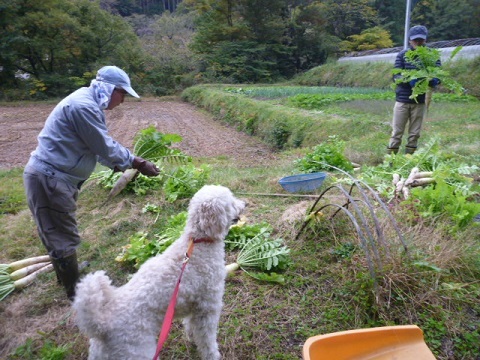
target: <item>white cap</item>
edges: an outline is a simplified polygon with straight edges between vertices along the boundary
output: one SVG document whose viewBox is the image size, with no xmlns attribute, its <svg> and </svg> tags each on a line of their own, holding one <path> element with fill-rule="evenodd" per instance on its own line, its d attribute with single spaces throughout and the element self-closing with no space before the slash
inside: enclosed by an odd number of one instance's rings
<svg viewBox="0 0 480 360">
<path fill-rule="evenodd" d="M 103 66 L 97 73 L 96 80 L 106 82 L 114 85 L 119 88 L 122 88 L 132 96 L 137 98 L 141 98 L 140 97 L 131 86 L 130 80 L 128 75 L 121 69 L 115 66 Z"/>
</svg>

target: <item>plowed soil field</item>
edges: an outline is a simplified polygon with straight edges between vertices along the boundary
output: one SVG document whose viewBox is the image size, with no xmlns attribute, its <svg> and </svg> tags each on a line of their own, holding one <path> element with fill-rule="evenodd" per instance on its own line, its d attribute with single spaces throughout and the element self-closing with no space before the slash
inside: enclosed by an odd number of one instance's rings
<svg viewBox="0 0 480 360">
<path fill-rule="evenodd" d="M 175 145 L 190 156 L 197 157 L 207 157 L 226 156 L 237 162 L 239 166 L 258 165 L 271 161 L 274 155 L 265 145 L 258 140 L 217 122 L 209 115 L 201 111 L 191 104 L 179 101 L 160 101 L 153 99 L 143 99 L 139 101 L 127 101 L 114 109 L 106 112 L 108 126 L 112 137 L 125 146 L 131 148 L 135 134 L 140 130 L 152 125 L 156 127 L 158 131 L 165 133 L 175 133 L 183 136 L 183 141 Z M 36 148 L 36 138 L 49 114 L 56 104 L 39 103 L 16 106 L 0 106 L 0 169 L 7 169 L 15 167 L 23 167 L 28 160 L 30 152 Z"/>
</svg>

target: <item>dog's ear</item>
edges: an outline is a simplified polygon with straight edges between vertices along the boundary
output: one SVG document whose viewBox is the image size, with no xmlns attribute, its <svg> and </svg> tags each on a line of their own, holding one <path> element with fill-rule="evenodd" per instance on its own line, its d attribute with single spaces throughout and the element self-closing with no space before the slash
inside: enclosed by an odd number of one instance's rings
<svg viewBox="0 0 480 360">
<path fill-rule="evenodd" d="M 209 237 L 216 238 L 220 236 L 224 236 L 224 232 L 228 230 L 229 225 L 227 216 L 225 208 L 225 204 L 218 198 L 214 198 L 206 201 L 201 204 L 197 218 L 199 228 Z"/>
</svg>

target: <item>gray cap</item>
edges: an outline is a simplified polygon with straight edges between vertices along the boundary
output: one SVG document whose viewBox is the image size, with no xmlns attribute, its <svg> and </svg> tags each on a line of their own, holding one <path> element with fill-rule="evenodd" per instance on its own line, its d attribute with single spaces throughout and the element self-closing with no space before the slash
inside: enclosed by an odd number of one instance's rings
<svg viewBox="0 0 480 360">
<path fill-rule="evenodd" d="M 121 88 L 128 92 L 132 97 L 140 98 L 140 97 L 131 86 L 130 80 L 128 76 L 125 71 L 115 66 L 103 66 L 97 73 L 96 80 L 106 82 L 114 85 L 119 88 Z"/>
<path fill-rule="evenodd" d="M 415 26 L 414 26 L 410 29 L 408 34 L 409 40 L 420 39 L 418 38 L 426 40 L 427 38 L 428 32 L 426 27 L 421 25 L 417 25 Z"/>
</svg>

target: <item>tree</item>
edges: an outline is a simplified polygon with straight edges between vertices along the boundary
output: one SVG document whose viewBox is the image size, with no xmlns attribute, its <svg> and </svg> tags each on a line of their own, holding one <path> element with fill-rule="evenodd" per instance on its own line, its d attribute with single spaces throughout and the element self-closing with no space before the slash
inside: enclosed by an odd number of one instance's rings
<svg viewBox="0 0 480 360">
<path fill-rule="evenodd" d="M 412 0 L 411 5 L 411 26 L 419 24 L 426 26 L 429 30 L 429 37 L 428 41 L 453 40 L 480 36 L 480 0 L 464 0 L 456 1 L 453 7 L 451 1 L 443 0 Z M 395 45 L 399 45 L 403 44 L 406 5 L 406 1 L 385 0 L 374 2 L 374 7 L 378 12 L 382 26 L 389 30 Z"/>
<path fill-rule="evenodd" d="M 78 80 L 87 71 L 93 71 L 101 64 L 113 64 L 123 67 L 131 68 L 139 66 L 141 50 L 136 37 L 127 23 L 119 17 L 111 15 L 99 8 L 98 4 L 85 0 L 46 0 L 42 1 L 28 0 L 10 0 L 2 5 L 9 17 L 2 16 L 0 34 L 1 65 L 7 70 L 0 73 L 9 79 L 8 83 L 12 82 L 12 74 L 19 73 L 26 74 L 36 81 L 47 94 L 62 95 L 78 86 Z"/>
<path fill-rule="evenodd" d="M 379 19 L 377 11 L 369 5 L 371 1 L 367 0 L 325 0 L 320 2 L 324 4 L 324 8 L 328 19 L 327 29 L 329 33 L 343 40 L 345 40 L 348 36 L 358 34 L 363 30 L 379 24 Z"/>
<path fill-rule="evenodd" d="M 15 2 L 6 2 L 9 0 L 0 0 L 0 79 L 0 86 L 5 87 L 16 87 L 18 83 L 15 73 L 17 69 L 14 62 L 15 52 L 11 45 L 15 38 L 21 36 L 21 33 L 10 29 L 11 25 L 10 24 L 19 9 L 19 5 Z"/>
<path fill-rule="evenodd" d="M 291 59 L 291 51 L 285 37 L 287 30 L 287 2 L 283 0 L 270 1 L 266 0 L 242 0 L 238 1 L 228 0 L 212 1 L 206 0 L 201 2 L 187 2 L 187 5 L 192 6 L 198 14 L 197 21 L 197 29 L 192 44 L 192 49 L 203 58 L 207 72 L 215 77 L 226 78 L 236 82 L 271 81 L 282 76 L 291 76 L 294 72 L 294 65 Z"/>
<path fill-rule="evenodd" d="M 390 0 L 376 0 L 374 3 L 374 8 L 378 11 L 379 20 L 383 27 L 390 32 L 394 45 L 398 46 L 403 45 L 404 38 L 404 34 L 406 5 L 406 1 Z"/>
<path fill-rule="evenodd" d="M 338 47 L 339 39 L 327 32 L 328 20 L 324 4 L 316 2 L 309 5 L 303 6 L 299 6 L 292 11 L 289 33 L 293 50 L 293 55 L 296 71 L 303 71 L 322 64 L 327 60 L 329 55 L 337 51 Z"/>
<path fill-rule="evenodd" d="M 143 28 L 143 33 L 140 37 L 143 47 L 149 55 L 145 63 L 147 75 L 147 79 L 150 84 L 151 92 L 160 95 L 166 94 L 179 85 L 178 82 L 181 82 L 191 74 L 195 73 L 198 67 L 198 63 L 189 47 L 194 31 L 192 13 L 174 13 L 166 12 L 159 16 L 155 16 L 152 23 L 148 27 L 148 29 Z M 145 18 L 142 14 L 141 18 Z M 142 23 L 146 23 L 145 19 Z"/>
<path fill-rule="evenodd" d="M 480 36 L 480 0 L 458 0 L 453 7 L 451 1 L 443 0 L 429 1 L 423 0 L 416 5 L 412 12 L 412 24 L 421 24 L 426 26 L 429 30 L 429 41 L 453 40 Z"/>
<path fill-rule="evenodd" d="M 348 37 L 348 40 L 344 41 L 340 44 L 341 50 L 348 51 L 360 51 L 378 49 L 393 47 L 393 43 L 391 39 L 388 31 L 378 26 L 362 31 L 360 35 L 352 35 Z"/>
</svg>

